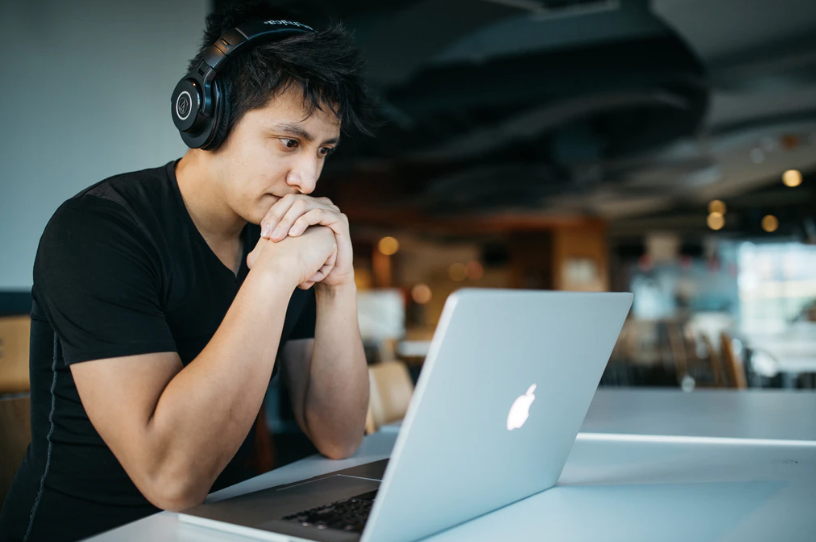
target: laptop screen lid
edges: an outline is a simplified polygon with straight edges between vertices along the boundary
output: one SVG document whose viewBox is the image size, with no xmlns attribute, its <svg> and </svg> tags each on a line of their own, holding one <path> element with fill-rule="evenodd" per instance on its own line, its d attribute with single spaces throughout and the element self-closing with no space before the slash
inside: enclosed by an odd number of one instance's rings
<svg viewBox="0 0 816 542">
<path fill-rule="evenodd" d="M 448 298 L 361 541 L 407 542 L 431 535 L 544 490 L 556 484 L 632 303 L 631 293 L 588 293 L 463 289 Z"/>
</svg>

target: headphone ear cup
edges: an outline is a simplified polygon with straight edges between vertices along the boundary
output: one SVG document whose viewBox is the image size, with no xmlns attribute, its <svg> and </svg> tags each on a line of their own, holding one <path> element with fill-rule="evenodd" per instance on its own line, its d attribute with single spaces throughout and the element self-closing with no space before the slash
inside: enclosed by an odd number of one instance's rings
<svg viewBox="0 0 816 542">
<path fill-rule="evenodd" d="M 171 99 L 171 111 L 174 124 L 180 132 L 196 132 L 201 121 L 201 114 L 202 98 L 200 85 L 196 80 L 186 77 L 179 81 L 174 90 Z"/>
<path fill-rule="evenodd" d="M 217 79 L 206 85 L 192 74 L 188 75 L 178 83 L 173 93 L 171 101 L 173 121 L 180 133 L 182 139 L 188 147 L 207 149 L 213 147 L 212 143 L 223 115 L 223 99 L 220 85 Z M 210 115 L 203 114 L 204 104 L 209 105 Z"/>
<path fill-rule="evenodd" d="M 208 128 L 210 132 L 205 143 L 200 147 L 205 150 L 215 150 L 223 143 L 226 133 L 227 124 L 229 120 L 230 110 L 230 106 L 226 91 L 217 78 L 213 82 L 213 99 L 214 111 L 213 118 Z"/>
<path fill-rule="evenodd" d="M 171 101 L 173 121 L 178 130 L 183 141 L 189 148 L 200 148 L 211 136 L 212 116 L 203 114 L 204 105 L 211 102 L 212 97 L 206 95 L 207 90 L 203 83 L 192 74 L 189 74 L 179 82 L 173 92 Z"/>
</svg>

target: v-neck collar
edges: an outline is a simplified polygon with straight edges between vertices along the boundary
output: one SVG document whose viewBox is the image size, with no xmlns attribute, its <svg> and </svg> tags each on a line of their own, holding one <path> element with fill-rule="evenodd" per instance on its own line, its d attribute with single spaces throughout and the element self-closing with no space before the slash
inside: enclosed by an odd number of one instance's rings
<svg viewBox="0 0 816 542">
<path fill-rule="evenodd" d="M 197 242 L 202 243 L 206 250 L 205 250 L 219 267 L 229 274 L 233 281 L 237 284 L 241 284 L 249 271 L 246 261 L 247 256 L 251 250 L 250 244 L 249 223 L 245 225 L 240 234 L 242 247 L 241 261 L 237 275 L 229 267 L 225 265 L 212 249 L 196 226 L 189 213 L 180 190 L 175 172 L 176 166 L 180 159 L 168 163 L 166 168 L 168 177 L 178 204 L 180 212 L 192 237 L 197 239 Z"/>
</svg>

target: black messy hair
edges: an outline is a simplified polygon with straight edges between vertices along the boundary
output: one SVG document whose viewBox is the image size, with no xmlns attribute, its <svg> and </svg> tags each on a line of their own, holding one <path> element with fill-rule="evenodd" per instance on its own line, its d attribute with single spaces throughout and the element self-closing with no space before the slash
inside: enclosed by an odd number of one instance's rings
<svg viewBox="0 0 816 542">
<path fill-rule="evenodd" d="M 301 89 L 307 114 L 327 108 L 336 115 L 345 133 L 356 131 L 370 136 L 377 125 L 376 102 L 364 85 L 364 66 L 362 58 L 351 33 L 338 22 L 334 22 L 314 32 L 300 34 L 281 40 L 256 44 L 236 55 L 217 76 L 230 104 L 229 117 L 220 127 L 216 138 L 223 145 L 233 128 L 248 111 L 265 106 L 273 99 L 292 87 Z M 305 24 L 310 24 L 296 13 L 273 6 L 268 1 L 251 0 L 233 3 L 222 13 L 212 13 L 207 18 L 201 49 L 189 64 L 188 70 L 193 71 L 202 61 L 206 50 L 226 31 L 249 21 L 277 19 L 293 20 Z"/>
</svg>

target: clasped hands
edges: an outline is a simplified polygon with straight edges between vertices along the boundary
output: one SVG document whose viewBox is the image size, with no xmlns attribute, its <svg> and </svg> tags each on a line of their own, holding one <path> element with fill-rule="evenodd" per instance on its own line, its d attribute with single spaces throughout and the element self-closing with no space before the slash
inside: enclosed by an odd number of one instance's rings
<svg viewBox="0 0 816 542">
<path fill-rule="evenodd" d="M 301 276 L 298 287 L 306 290 L 318 282 L 326 286 L 333 287 L 354 283 L 353 256 L 348 219 L 329 198 L 317 198 L 300 194 L 289 194 L 278 200 L 270 209 L 261 222 L 261 238 L 253 251 L 248 255 L 247 262 L 251 270 L 269 243 L 278 244 L 283 248 L 283 241 L 300 241 L 298 262 L 309 270 L 310 276 Z M 323 226 L 333 233 L 333 244 L 329 239 L 326 231 L 309 231 L 310 226 Z M 314 236 L 314 241 L 310 243 L 306 237 Z M 310 273 L 314 268 L 319 266 L 315 273 Z"/>
</svg>

